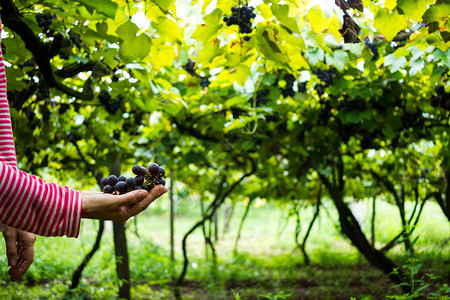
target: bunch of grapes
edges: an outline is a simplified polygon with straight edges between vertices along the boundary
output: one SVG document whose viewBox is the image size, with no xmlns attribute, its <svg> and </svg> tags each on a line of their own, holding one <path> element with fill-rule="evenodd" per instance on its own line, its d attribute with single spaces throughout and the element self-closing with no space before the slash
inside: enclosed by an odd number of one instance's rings
<svg viewBox="0 0 450 300">
<path fill-rule="evenodd" d="M 365 44 L 369 49 L 373 56 L 372 60 L 377 60 L 379 57 L 379 55 L 375 40 L 372 42 L 371 43 L 368 37 L 365 37 L 364 42 Z"/>
<path fill-rule="evenodd" d="M 210 83 L 210 80 L 207 78 L 202 78 L 200 82 L 200 87 L 201 85 L 202 89 L 204 89 L 208 87 L 209 87 Z"/>
<path fill-rule="evenodd" d="M 340 112 L 345 112 L 356 111 L 361 112 L 367 109 L 367 105 L 365 101 L 363 99 L 357 98 L 358 99 L 354 99 L 350 100 L 346 99 L 339 104 L 338 108 Z"/>
<path fill-rule="evenodd" d="M 268 89 L 265 89 L 257 91 L 255 102 L 253 97 L 251 97 L 248 101 L 251 105 L 255 104 L 255 107 L 261 107 L 265 105 L 265 104 L 269 102 L 268 95 L 269 97 L 270 92 Z"/>
<path fill-rule="evenodd" d="M 42 28 L 42 33 L 46 34 L 49 37 L 53 37 L 54 35 L 54 29 L 49 29 L 49 28 L 52 23 L 53 16 L 47 13 L 37 13 L 35 17 L 38 24 L 38 26 Z"/>
<path fill-rule="evenodd" d="M 252 32 L 253 28 L 252 27 L 252 23 L 251 19 L 255 19 L 256 15 L 253 11 L 255 7 L 248 6 L 244 5 L 246 6 L 233 7 L 231 8 L 232 14 L 230 17 L 224 17 L 223 20 L 226 24 L 228 26 L 234 25 L 238 25 L 239 27 L 239 32 L 242 33 L 248 34 Z"/>
<path fill-rule="evenodd" d="M 123 176 L 110 175 L 109 177 L 105 177 L 101 179 L 100 183 L 102 187 L 102 192 L 110 194 L 124 194 L 130 191 L 143 189 L 149 192 L 158 185 L 163 185 L 164 187 L 166 183 L 164 177 L 165 173 L 165 169 L 156 163 L 149 163 L 148 168 L 140 165 L 134 165 L 132 168 L 132 172 L 137 176 L 127 178 Z"/>
<path fill-rule="evenodd" d="M 328 122 L 331 116 L 332 105 L 331 104 L 329 100 L 321 99 L 320 102 L 321 106 L 319 114 L 319 123 L 326 125 Z"/>
<path fill-rule="evenodd" d="M 326 84 L 326 86 L 330 85 L 332 83 L 333 75 L 335 74 L 335 70 L 334 68 L 330 68 L 330 69 L 323 70 L 319 69 L 315 70 L 314 73 L 318 78 Z"/>
<path fill-rule="evenodd" d="M 182 67 L 185 69 L 186 73 L 187 72 L 192 75 L 195 75 L 195 66 L 196 62 L 190 59 L 188 59 L 188 61 L 185 66 Z"/>
<path fill-rule="evenodd" d="M 123 103 L 123 97 L 121 96 L 120 95 L 114 98 L 111 98 L 111 96 L 109 92 L 105 90 L 101 90 L 97 97 L 99 97 L 98 98 L 100 102 L 110 114 L 114 114 L 119 110 L 123 110 L 122 101 Z"/>
<path fill-rule="evenodd" d="M 446 93 L 444 86 L 439 86 L 435 88 L 436 95 L 433 95 L 431 99 L 431 103 L 433 107 L 438 108 L 443 108 L 449 110 L 450 110 L 450 93 Z"/>
<path fill-rule="evenodd" d="M 286 84 L 285 88 L 282 89 L 282 93 L 285 98 L 289 96 L 292 97 L 295 95 L 295 91 L 293 90 L 293 86 L 295 82 L 296 79 L 295 78 L 292 74 L 285 74 L 283 78 L 286 83 Z"/>
<path fill-rule="evenodd" d="M 306 84 L 308 83 L 304 82 L 299 82 L 298 85 L 298 92 L 303 93 L 305 93 L 307 91 Z"/>
<path fill-rule="evenodd" d="M 69 38 L 70 42 L 71 42 L 76 45 L 76 47 L 80 49 L 81 48 L 81 44 L 80 35 L 78 34 L 74 34 L 71 32 L 69 32 Z"/>
</svg>

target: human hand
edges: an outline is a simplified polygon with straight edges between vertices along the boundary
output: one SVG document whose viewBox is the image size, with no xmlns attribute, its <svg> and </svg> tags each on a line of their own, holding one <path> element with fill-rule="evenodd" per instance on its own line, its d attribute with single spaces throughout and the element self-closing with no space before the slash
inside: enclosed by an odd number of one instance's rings
<svg viewBox="0 0 450 300">
<path fill-rule="evenodd" d="M 81 191 L 82 203 L 82 208 L 81 217 L 83 218 L 118 221 L 119 222 L 123 222 L 145 210 L 151 203 L 163 194 L 167 192 L 167 188 L 163 187 L 162 185 L 158 185 L 149 192 L 142 190 L 135 190 L 122 195 L 118 195 L 106 194 L 101 192 L 91 191 Z"/>
<path fill-rule="evenodd" d="M 26 272 L 29 268 L 34 259 L 34 244 L 36 240 L 36 235 L 31 233 L 15 229 L 10 227 L 3 234 L 5 239 L 8 264 L 10 268 L 8 272 L 10 276 L 11 280 L 19 280 Z"/>
</svg>

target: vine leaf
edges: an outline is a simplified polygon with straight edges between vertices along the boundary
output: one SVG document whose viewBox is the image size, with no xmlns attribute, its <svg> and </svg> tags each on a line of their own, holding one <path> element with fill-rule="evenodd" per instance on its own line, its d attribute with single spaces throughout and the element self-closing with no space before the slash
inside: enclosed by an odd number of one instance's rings
<svg viewBox="0 0 450 300">
<path fill-rule="evenodd" d="M 391 41 L 394 39 L 398 32 L 406 28 L 408 24 L 405 16 L 399 14 L 397 10 L 394 10 L 391 14 L 384 10 L 379 10 L 375 17 L 374 25 L 385 37 L 387 41 Z"/>
<path fill-rule="evenodd" d="M 151 2 L 155 3 L 157 6 L 161 8 L 161 10 L 165 11 L 169 9 L 174 2 L 174 0 L 152 0 Z"/>
<path fill-rule="evenodd" d="M 294 17 L 289 17 L 289 6 L 287 5 L 272 5 L 271 10 L 272 8 L 272 12 L 277 19 L 283 24 L 292 32 L 296 33 L 300 33 L 297 22 Z"/>
<path fill-rule="evenodd" d="M 432 6 L 425 12 L 423 16 L 423 20 L 428 24 L 432 22 L 441 20 L 447 18 L 450 14 L 450 4 L 444 3 L 444 1 L 437 1 L 439 2 Z"/>
<path fill-rule="evenodd" d="M 98 0 L 94 1 L 86 0 L 78 0 L 76 1 L 82 4 L 83 4 L 90 13 L 94 13 L 92 12 L 95 11 L 108 17 L 114 19 L 118 6 L 116 3 L 110 0 Z"/>
<path fill-rule="evenodd" d="M 319 33 L 325 30 L 327 22 L 327 18 L 323 11 L 321 10 L 319 5 L 315 5 L 309 9 L 307 16 L 307 18 L 309 22 L 310 23 L 314 33 Z"/>
<path fill-rule="evenodd" d="M 422 17 L 425 12 L 427 9 L 427 2 L 422 0 L 399 0 L 397 6 L 398 11 L 399 9 L 399 13 L 406 15 L 410 18 L 416 21 L 422 21 Z"/>
</svg>

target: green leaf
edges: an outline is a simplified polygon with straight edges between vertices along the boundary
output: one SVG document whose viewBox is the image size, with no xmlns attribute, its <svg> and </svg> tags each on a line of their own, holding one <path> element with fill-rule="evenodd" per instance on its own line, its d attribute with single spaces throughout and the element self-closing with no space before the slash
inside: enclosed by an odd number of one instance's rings
<svg viewBox="0 0 450 300">
<path fill-rule="evenodd" d="M 413 76 L 421 72 L 425 66 L 425 63 L 423 59 L 420 58 L 416 60 L 412 60 L 410 63 L 410 68 L 409 73 L 412 77 Z"/>
<path fill-rule="evenodd" d="M 296 19 L 292 17 L 288 17 L 289 11 L 289 6 L 287 5 L 279 5 L 275 4 L 271 6 L 271 8 L 272 12 L 276 18 L 292 32 L 296 33 L 300 33 Z"/>
<path fill-rule="evenodd" d="M 1 40 L 3 45 L 5 46 L 6 52 L 3 53 L 4 57 L 5 60 L 9 61 L 13 61 L 17 59 L 21 60 L 25 60 L 29 58 L 31 54 L 31 52 L 25 47 L 24 43 L 20 40 L 20 41 L 9 38 L 6 38 Z"/>
<path fill-rule="evenodd" d="M 120 55 L 128 58 L 132 60 L 137 60 L 135 59 L 141 60 L 145 58 L 148 54 L 150 50 L 151 44 L 149 39 L 146 35 L 142 34 L 132 39 L 127 39 L 120 44 L 120 52 L 119 50 Z M 161 51 L 162 54 L 165 51 Z M 173 53 L 173 49 L 171 47 L 172 51 Z"/>
<path fill-rule="evenodd" d="M 440 35 L 435 34 L 437 33 L 431 33 L 433 34 L 429 34 L 426 38 L 426 42 L 430 45 L 443 51 L 447 51 L 449 48 L 443 40 Z"/>
<path fill-rule="evenodd" d="M 228 132 L 232 130 L 237 129 L 244 127 L 250 122 L 255 120 L 258 119 L 258 116 L 252 116 L 248 117 L 241 117 L 235 120 L 230 123 L 225 124 L 224 132 Z"/>
<path fill-rule="evenodd" d="M 439 49 L 436 49 L 433 53 L 434 61 L 440 61 L 449 68 L 450 68 L 450 49 L 449 49 L 446 51 L 445 52 Z"/>
<path fill-rule="evenodd" d="M 173 21 L 165 17 L 158 17 L 158 23 L 153 25 L 152 25 L 158 32 L 158 34 L 166 40 L 181 44 L 181 40 L 182 38 L 180 30 L 177 24 Z"/>
<path fill-rule="evenodd" d="M 266 58 L 275 62 L 285 62 L 285 63 L 289 62 L 289 57 L 286 55 L 282 54 L 280 49 L 277 44 L 271 37 L 268 31 L 264 31 L 262 35 L 259 35 L 255 36 L 257 40 L 258 47 L 258 51 L 260 51 L 264 56 Z"/>
<path fill-rule="evenodd" d="M 170 7 L 174 2 L 174 0 L 152 0 L 152 2 L 159 6 L 162 10 L 168 10 Z"/>
<path fill-rule="evenodd" d="M 446 3 L 443 1 L 438 1 L 438 3 L 431 5 L 429 9 L 425 12 L 422 18 L 427 24 L 432 22 L 442 20 L 440 19 L 448 18 L 450 14 L 450 3 Z"/>
<path fill-rule="evenodd" d="M 237 67 L 232 69 L 229 73 L 230 79 L 232 82 L 234 81 L 240 85 L 243 87 L 247 79 L 251 74 L 251 71 L 249 67 L 245 65 L 242 64 Z"/>
<path fill-rule="evenodd" d="M 137 25 L 130 21 L 126 21 L 126 22 L 122 24 L 117 28 L 116 32 L 119 37 L 123 40 L 131 40 L 135 38 L 138 31 L 138 29 Z"/>
<path fill-rule="evenodd" d="M 16 68 L 12 67 L 7 67 L 6 70 L 6 76 L 8 80 L 7 84 L 8 90 L 18 91 L 26 89 L 27 85 L 21 79 L 24 75 L 22 71 Z"/>
<path fill-rule="evenodd" d="M 222 50 L 221 49 L 219 43 L 210 43 L 200 50 L 197 58 L 197 62 L 202 64 L 202 66 L 207 67 L 214 57 L 218 56 L 218 55 L 222 54 Z"/>
<path fill-rule="evenodd" d="M 313 49 L 309 49 L 309 50 L 306 55 L 306 56 L 311 64 L 313 65 L 317 65 L 319 61 L 323 61 L 325 57 L 325 55 L 324 51 L 320 48 L 317 48 Z"/>
<path fill-rule="evenodd" d="M 238 104 L 243 104 L 247 102 L 247 97 L 242 97 L 239 96 L 228 99 L 225 103 L 226 108 L 227 107 L 231 107 Z"/>
<path fill-rule="evenodd" d="M 348 53 L 342 50 L 335 50 L 333 53 L 333 55 L 331 55 L 327 53 L 326 55 L 326 59 L 327 63 L 332 65 L 336 67 L 337 70 L 342 71 L 343 71 L 345 67 L 348 63 Z"/>
<path fill-rule="evenodd" d="M 384 57 L 384 66 L 388 66 L 390 67 L 390 71 L 393 73 L 405 67 L 407 61 L 405 57 L 403 56 L 399 58 L 397 58 L 394 54 L 390 54 Z"/>
<path fill-rule="evenodd" d="M 97 11 L 96 12 L 104 15 L 112 19 L 114 19 L 118 8 L 118 5 L 114 2 L 110 0 L 94 0 L 96 1 L 88 0 L 75 0 L 78 2 L 84 5 L 89 12 L 93 13 L 93 11 Z"/>
<path fill-rule="evenodd" d="M 219 29 L 223 27 L 221 20 L 222 13 L 220 9 L 215 9 L 214 11 L 203 18 L 205 23 L 198 25 L 195 31 L 192 35 L 192 38 L 204 42 L 202 43 L 207 43 L 210 39 L 218 35 Z"/>
<path fill-rule="evenodd" d="M 405 16 L 398 14 L 398 10 L 394 10 L 391 14 L 385 10 L 381 10 L 377 12 L 374 21 L 374 26 L 385 36 L 386 40 L 390 41 L 394 39 L 398 32 L 406 28 L 408 24 Z"/>
<path fill-rule="evenodd" d="M 390 139 L 394 137 L 395 137 L 395 132 L 391 126 L 387 124 L 385 124 L 385 125 L 382 129 L 382 133 L 388 138 Z"/>
<path fill-rule="evenodd" d="M 361 121 L 361 119 L 360 114 L 356 111 L 350 111 L 345 115 L 345 119 L 350 123 L 357 123 Z"/>
<path fill-rule="evenodd" d="M 406 15 L 410 18 L 414 20 L 419 22 L 422 21 L 422 17 L 426 10 L 428 5 L 427 1 L 421 0 L 399 0 L 397 5 L 397 9 L 398 7 L 400 13 Z"/>
<path fill-rule="evenodd" d="M 417 274 L 418 270 L 422 267 L 422 263 L 418 263 L 417 266 L 416 264 L 412 270 L 412 274 Z"/>
<path fill-rule="evenodd" d="M 392 10 L 396 7 L 397 3 L 397 0 L 385 0 L 384 3 L 384 7 L 388 9 L 388 10 Z"/>
<path fill-rule="evenodd" d="M 314 33 L 320 33 L 326 29 L 327 27 L 327 18 L 321 9 L 319 5 L 315 5 L 309 9 L 307 16 L 308 21 L 310 24 L 312 28 Z"/>
</svg>

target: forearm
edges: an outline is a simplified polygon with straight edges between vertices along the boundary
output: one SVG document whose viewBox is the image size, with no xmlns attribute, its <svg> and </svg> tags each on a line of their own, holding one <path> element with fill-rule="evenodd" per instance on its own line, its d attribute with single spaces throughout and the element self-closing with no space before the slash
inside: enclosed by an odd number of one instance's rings
<svg viewBox="0 0 450 300">
<path fill-rule="evenodd" d="M 62 187 L 52 183 L 49 183 L 35 176 L 28 174 L 0 161 L 0 223 L 22 230 L 45 236 L 61 236 L 66 235 L 70 237 L 77 237 L 79 233 L 79 229 L 81 216 L 81 199 L 80 192 L 67 187 Z"/>
</svg>

